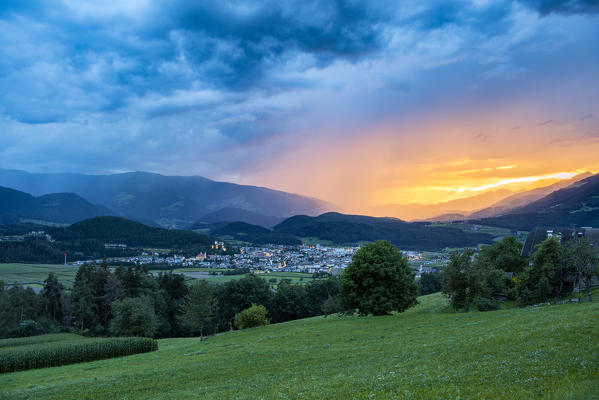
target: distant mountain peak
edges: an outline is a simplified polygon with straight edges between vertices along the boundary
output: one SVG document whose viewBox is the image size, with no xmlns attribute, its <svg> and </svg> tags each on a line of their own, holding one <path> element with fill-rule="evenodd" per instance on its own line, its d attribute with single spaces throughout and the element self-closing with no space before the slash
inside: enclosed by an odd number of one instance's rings
<svg viewBox="0 0 599 400">
<path fill-rule="evenodd" d="M 331 209 L 331 205 L 321 200 L 261 187 L 214 181 L 200 176 L 170 176 L 140 171 L 106 175 L 28 173 L 24 171 L 0 169 L 0 184 L 37 195 L 60 192 L 73 192 L 93 203 L 103 205 L 118 215 L 170 228 L 187 226 L 208 214 L 227 208 L 234 208 L 247 211 L 246 216 L 247 222 L 258 222 L 259 216 L 263 216 L 268 220 L 263 223 L 271 226 L 292 215 L 299 214 L 316 215 Z M 258 215 L 255 220 L 247 219 L 247 213 L 253 213 Z"/>
</svg>

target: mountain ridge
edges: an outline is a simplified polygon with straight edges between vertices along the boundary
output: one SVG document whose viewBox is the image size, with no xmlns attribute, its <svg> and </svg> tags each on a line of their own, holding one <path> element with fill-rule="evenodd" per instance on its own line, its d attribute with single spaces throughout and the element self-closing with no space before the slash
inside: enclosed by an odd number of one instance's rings
<svg viewBox="0 0 599 400">
<path fill-rule="evenodd" d="M 0 223 L 7 224 L 11 224 L 23 222 L 26 220 L 36 220 L 44 222 L 59 223 L 72 223 L 83 219 L 105 215 L 113 215 L 113 212 L 103 206 L 93 204 L 75 193 L 53 193 L 40 196 L 34 196 L 28 193 L 7 187 L 0 186 Z"/>
<path fill-rule="evenodd" d="M 228 207 L 240 209 L 281 218 L 303 213 L 317 215 L 335 206 L 321 200 L 258 186 L 246 185 L 215 181 L 199 176 L 170 176 L 146 172 L 133 172 L 105 175 L 91 175 L 71 173 L 60 174 L 54 173 L 31 173 L 19 170 L 0 169 L 0 185 L 8 186 L 35 195 L 40 195 L 58 192 L 72 192 L 90 201 L 104 206 L 113 211 L 116 215 L 146 222 L 152 222 L 166 228 L 180 228 L 199 220 L 204 215 Z"/>
<path fill-rule="evenodd" d="M 599 174 L 597 174 L 576 182 L 565 188 L 559 189 L 540 199 L 512 210 L 508 213 L 496 217 L 473 220 L 483 224 L 516 229 L 529 230 L 536 227 L 569 227 L 573 225 L 582 226 L 599 226 Z"/>
</svg>

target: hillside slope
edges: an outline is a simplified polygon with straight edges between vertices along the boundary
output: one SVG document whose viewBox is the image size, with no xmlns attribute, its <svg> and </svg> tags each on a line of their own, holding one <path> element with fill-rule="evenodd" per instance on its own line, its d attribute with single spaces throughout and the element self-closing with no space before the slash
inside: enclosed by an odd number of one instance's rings
<svg viewBox="0 0 599 400">
<path fill-rule="evenodd" d="M 157 352 L 89 363 L 0 375 L 0 399 L 102 399 L 113 398 L 142 399 L 250 399 L 298 398 L 313 399 L 436 399 L 440 398 L 493 399 L 591 399 L 599 393 L 599 332 L 595 327 L 599 312 L 599 302 L 485 312 L 451 313 L 445 311 L 447 302 L 438 294 L 418 298 L 421 304 L 399 315 L 378 317 L 322 317 L 221 334 L 202 342 L 196 338 L 161 340 Z"/>
<path fill-rule="evenodd" d="M 543 198 L 558 190 L 565 188 L 582 180 L 590 177 L 594 174 L 586 172 L 588 173 L 580 174 L 570 179 L 559 181 L 551 185 L 526 191 L 509 196 L 487 208 L 471 213 L 469 219 L 494 217 L 500 215 L 512 213 L 516 209 L 527 205 Z"/>
<path fill-rule="evenodd" d="M 164 247 L 183 248 L 190 246 L 208 247 L 214 243 L 214 237 L 194 232 L 182 230 L 170 230 L 152 227 L 133 221 L 118 217 L 96 217 L 75 223 L 65 228 L 54 228 L 47 230 L 56 241 L 75 241 L 96 240 L 106 243 L 121 243 L 130 246 Z"/>
<path fill-rule="evenodd" d="M 222 222 L 242 222 L 253 225 L 256 225 L 267 228 L 271 228 L 285 219 L 286 218 L 261 214 L 257 212 L 231 207 L 227 207 L 202 216 L 199 221 L 201 222 L 210 224 Z"/>
<path fill-rule="evenodd" d="M 373 209 L 373 213 L 378 216 L 391 216 L 408 220 L 439 220 L 438 217 L 448 214 L 455 214 L 468 215 L 472 210 L 476 210 L 487 207 L 509 196 L 513 195 L 513 192 L 505 189 L 500 189 L 487 192 L 475 196 L 443 202 L 435 204 L 422 204 L 418 203 L 404 204 L 390 204 L 379 206 Z"/>
<path fill-rule="evenodd" d="M 480 219 L 481 224 L 517 229 L 529 230 L 535 227 L 569 227 L 573 225 L 599 227 L 599 175 L 594 175 L 556 191 L 538 200 L 521 207 L 512 210 L 504 215 L 492 218 Z"/>
<path fill-rule="evenodd" d="M 198 176 L 168 176 L 144 172 L 134 172 L 109 175 L 53 174 L 29 173 L 24 171 L 0 169 L 0 184 L 18 189 L 36 195 L 58 192 L 74 192 L 94 203 L 103 205 L 116 212 L 118 216 L 130 217 L 140 221 L 151 221 L 165 227 L 184 227 L 198 220 L 206 214 L 228 207 L 243 209 L 265 215 L 284 218 L 297 214 L 317 215 L 330 209 L 331 205 L 316 199 L 261 187 L 234 184 L 225 182 L 219 182 Z"/>
<path fill-rule="evenodd" d="M 475 246 L 481 243 L 491 243 L 493 237 L 482 233 L 466 232 L 452 227 L 430 227 L 423 223 L 410 223 L 394 218 L 380 218 L 356 215 L 348 215 L 336 213 L 326 213 L 316 217 L 301 215 L 291 217 L 274 227 L 274 232 L 291 234 L 300 237 L 311 237 L 332 242 L 341 245 L 349 245 L 381 239 L 387 240 L 402 249 L 437 250 L 447 247 L 454 247 Z"/>
<path fill-rule="evenodd" d="M 227 238 L 232 238 L 237 241 L 250 243 L 256 245 L 274 244 L 275 245 L 301 245 L 302 243 L 300 239 L 291 234 L 280 232 L 274 232 L 261 226 L 248 224 L 244 222 L 234 222 L 210 231 L 210 234 L 220 237 Z"/>
<path fill-rule="evenodd" d="M 92 204 L 83 198 L 73 193 L 53 193 L 36 197 L 24 192 L 6 187 L 0 186 L 0 224 L 13 224 L 21 222 L 23 220 L 36 220 L 57 223 L 72 223 L 84 219 L 98 216 L 109 215 L 114 215 L 111 211 L 105 207 Z"/>
</svg>

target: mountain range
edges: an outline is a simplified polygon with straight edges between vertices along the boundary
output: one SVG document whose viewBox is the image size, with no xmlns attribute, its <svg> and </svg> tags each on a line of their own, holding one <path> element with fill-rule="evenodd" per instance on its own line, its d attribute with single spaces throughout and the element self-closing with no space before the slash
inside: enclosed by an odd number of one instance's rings
<svg viewBox="0 0 599 400">
<path fill-rule="evenodd" d="M 257 244 L 300 244 L 302 239 L 337 245 L 355 245 L 380 239 L 387 240 L 402 249 L 431 250 L 440 250 L 446 247 L 454 247 L 475 246 L 482 243 L 491 243 L 493 239 L 491 235 L 475 232 L 469 232 L 453 227 L 437 227 L 431 226 L 427 223 L 410 223 L 394 218 L 381 218 L 358 215 L 350 215 L 331 212 L 314 217 L 303 215 L 293 216 L 276 225 L 272 230 L 240 222 L 234 222 L 224 226 L 217 225 L 208 233 L 227 239 L 232 239 Z"/>
<path fill-rule="evenodd" d="M 0 183 L 24 190 L 31 190 L 31 194 L 12 188 L 0 186 L 0 224 L 39 223 L 69 224 L 96 216 L 111 216 L 124 217 L 149 225 L 170 228 L 183 228 L 258 244 L 270 243 L 293 244 L 310 237 L 341 244 L 348 244 L 385 238 L 404 248 L 417 244 L 423 248 L 438 248 L 443 238 L 448 246 L 468 245 L 479 240 L 483 244 L 488 238 L 468 236 L 471 232 L 439 231 L 427 226 L 430 221 L 466 221 L 521 230 L 529 230 L 537 226 L 599 226 L 599 175 L 585 174 L 549 186 L 514 194 L 505 190 L 498 190 L 468 199 L 463 199 L 436 205 L 432 210 L 458 209 L 453 214 L 446 214 L 417 223 L 411 223 L 395 218 L 324 213 L 331 205 L 316 199 L 258 187 L 219 182 L 200 177 L 165 176 L 143 172 L 107 175 L 59 174 L 34 174 L 13 170 L 0 170 Z M 460 213 L 459 208 L 493 201 L 490 206 L 471 213 Z M 415 209 L 421 205 L 410 205 Z"/>
<path fill-rule="evenodd" d="M 5 187 L 0 187 L 0 223 L 5 224 L 16 224 L 22 222 L 37 222 L 39 221 L 69 224 L 88 218 L 107 215 L 113 215 L 113 212 L 104 206 L 92 204 L 83 198 L 73 193 L 54 193 L 35 197 L 27 193 Z"/>
<path fill-rule="evenodd" d="M 429 221 L 436 222 L 457 221 L 467 219 L 487 218 L 506 214 L 517 208 L 540 199 L 555 191 L 569 186 L 593 175 L 592 173 L 587 172 L 568 179 L 561 180 L 550 185 L 520 192 L 514 192 L 504 189 L 485 192 L 479 195 L 433 204 L 412 203 L 403 205 L 399 204 L 391 204 L 375 207 L 373 211 L 374 215 L 383 216 L 391 216 L 412 221 Z"/>
<path fill-rule="evenodd" d="M 519 207 L 508 210 L 503 215 L 487 218 L 482 218 L 474 221 L 480 224 L 524 230 L 530 230 L 536 227 L 569 227 L 574 225 L 578 226 L 599 227 L 599 174 L 593 175 L 553 192 L 542 198 Z"/>
<path fill-rule="evenodd" d="M 0 185 L 12 188 L 38 196 L 62 192 L 74 193 L 92 203 L 100 205 L 106 208 L 104 215 L 113 215 L 125 217 L 152 225 L 170 228 L 183 228 L 207 215 L 212 221 L 214 216 L 210 217 L 211 213 L 220 212 L 219 218 L 226 220 L 234 220 L 242 213 L 251 222 L 266 226 L 271 226 L 288 217 L 298 214 L 317 215 L 332 209 L 332 205 L 320 200 L 308 197 L 260 187 L 214 181 L 200 176 L 167 176 L 145 172 L 136 172 L 106 175 L 65 174 L 45 173 L 29 173 L 24 171 L 0 169 Z"/>
</svg>

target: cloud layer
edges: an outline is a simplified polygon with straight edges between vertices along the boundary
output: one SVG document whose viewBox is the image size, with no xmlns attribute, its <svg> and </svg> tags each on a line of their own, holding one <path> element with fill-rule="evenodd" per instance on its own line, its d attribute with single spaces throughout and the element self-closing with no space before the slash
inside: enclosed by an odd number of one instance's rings
<svg viewBox="0 0 599 400">
<path fill-rule="evenodd" d="M 174 174 L 199 174 L 214 178 L 256 183 L 338 200 L 335 195 L 305 184 L 300 172 L 274 176 L 278 164 L 300 170 L 307 165 L 322 165 L 323 180 L 343 179 L 326 171 L 336 167 L 325 162 L 328 157 L 341 163 L 373 139 L 382 145 L 369 144 L 376 155 L 392 147 L 402 154 L 421 139 L 435 141 L 453 135 L 456 143 L 480 143 L 507 133 L 465 121 L 469 116 L 485 114 L 487 123 L 529 127 L 526 134 L 538 141 L 548 136 L 555 145 L 599 136 L 598 118 L 599 110 L 599 1 L 573 1 L 541 0 L 510 2 L 488 0 L 423 2 L 333 1 L 281 1 L 164 2 L 140 0 L 114 3 L 64 0 L 60 2 L 28 1 L 2 2 L 0 16 L 0 167 L 44 171 L 112 172 L 141 169 Z M 406 179 L 390 158 L 378 167 L 387 178 L 377 178 L 372 191 L 382 190 L 389 182 L 401 186 Z M 444 132 L 442 125 L 457 127 L 465 124 L 481 132 Z M 431 160 L 444 155 L 421 149 L 421 155 Z"/>
</svg>

